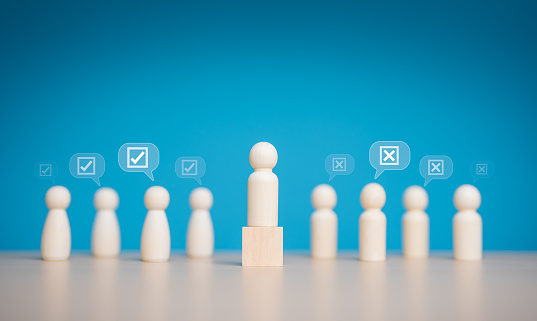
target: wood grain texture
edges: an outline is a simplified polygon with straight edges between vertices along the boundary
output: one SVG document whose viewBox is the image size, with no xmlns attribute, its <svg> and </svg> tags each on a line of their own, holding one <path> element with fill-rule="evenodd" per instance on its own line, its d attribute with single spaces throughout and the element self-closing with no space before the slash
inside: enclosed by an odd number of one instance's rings
<svg viewBox="0 0 537 321">
<path fill-rule="evenodd" d="M 242 265 L 246 267 L 250 266 L 255 267 L 283 266 L 283 227 L 243 227 L 242 234 Z"/>
</svg>

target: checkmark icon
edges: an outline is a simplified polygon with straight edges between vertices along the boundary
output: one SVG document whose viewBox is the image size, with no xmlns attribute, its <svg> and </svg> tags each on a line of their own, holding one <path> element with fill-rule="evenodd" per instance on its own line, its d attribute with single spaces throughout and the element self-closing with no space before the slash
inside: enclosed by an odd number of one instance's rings
<svg viewBox="0 0 537 321">
<path fill-rule="evenodd" d="M 144 146 L 133 146 L 131 147 L 127 147 L 127 154 L 126 160 L 127 164 L 126 165 L 128 169 L 143 169 L 149 167 L 149 163 L 151 159 L 151 155 L 149 152 L 148 147 Z"/>
<path fill-rule="evenodd" d="M 182 160 L 182 175 L 194 176 L 197 175 L 198 170 L 197 163 L 198 165 L 197 160 Z"/>
<path fill-rule="evenodd" d="M 141 158 L 145 155 L 145 152 L 143 151 L 136 157 L 138 158 L 132 158 L 130 159 L 132 163 L 136 165 Z"/>
<path fill-rule="evenodd" d="M 185 171 L 188 172 L 195 166 L 195 163 L 192 163 L 187 169 L 185 166 Z"/>
<path fill-rule="evenodd" d="M 40 170 L 39 172 L 39 176 L 49 177 L 52 176 L 52 165 L 48 164 L 40 164 L 39 166 Z"/>
<path fill-rule="evenodd" d="M 95 171 L 100 170 L 104 171 L 104 160 L 99 154 L 89 153 L 78 153 L 80 154 L 75 154 L 70 162 L 70 170 L 72 175 L 77 178 L 82 177 L 96 179 L 95 175 L 99 174 Z M 56 172 L 55 168 L 51 167 L 51 171 Z M 72 159 L 76 157 L 76 168 L 74 159 Z M 102 163 L 98 161 L 102 159 Z"/>
<path fill-rule="evenodd" d="M 90 161 L 85 165 L 87 166 L 80 166 L 80 169 L 85 172 L 93 162 L 94 161 Z"/>
</svg>

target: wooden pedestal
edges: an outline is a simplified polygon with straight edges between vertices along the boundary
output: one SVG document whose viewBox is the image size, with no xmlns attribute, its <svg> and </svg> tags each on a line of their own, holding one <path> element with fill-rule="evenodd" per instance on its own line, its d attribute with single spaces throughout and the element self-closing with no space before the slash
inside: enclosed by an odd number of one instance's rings
<svg viewBox="0 0 537 321">
<path fill-rule="evenodd" d="M 283 266 L 283 227 L 243 227 L 242 232 L 242 266 L 262 267 L 275 266 L 279 267 Z"/>
</svg>

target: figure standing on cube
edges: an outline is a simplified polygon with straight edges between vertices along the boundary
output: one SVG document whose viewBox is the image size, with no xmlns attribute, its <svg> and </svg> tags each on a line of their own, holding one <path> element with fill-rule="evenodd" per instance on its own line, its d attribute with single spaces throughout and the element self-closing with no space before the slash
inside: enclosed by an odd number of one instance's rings
<svg viewBox="0 0 537 321">
<path fill-rule="evenodd" d="M 278 226 L 278 177 L 271 171 L 276 165 L 278 158 L 277 152 L 275 148 L 272 144 L 265 142 L 260 142 L 253 146 L 250 152 L 250 163 L 254 170 L 248 180 L 247 227 L 243 227 L 242 266 L 283 266 L 283 228 Z"/>
</svg>

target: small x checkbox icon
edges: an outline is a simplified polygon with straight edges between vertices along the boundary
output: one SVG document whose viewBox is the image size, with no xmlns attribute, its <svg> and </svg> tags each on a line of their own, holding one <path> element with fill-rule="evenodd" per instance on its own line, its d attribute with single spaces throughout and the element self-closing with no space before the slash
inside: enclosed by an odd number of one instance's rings
<svg viewBox="0 0 537 321">
<path fill-rule="evenodd" d="M 333 171 L 346 171 L 346 159 L 344 158 L 333 158 L 333 162 L 332 166 Z"/>
<path fill-rule="evenodd" d="M 444 175 L 444 160 L 428 160 L 428 175 Z"/>
<path fill-rule="evenodd" d="M 487 175 L 488 171 L 488 167 L 487 164 L 476 164 L 476 171 L 477 175 Z"/>
<path fill-rule="evenodd" d="M 380 146 L 379 151 L 380 149 L 380 165 L 399 165 L 399 146 Z"/>
</svg>

